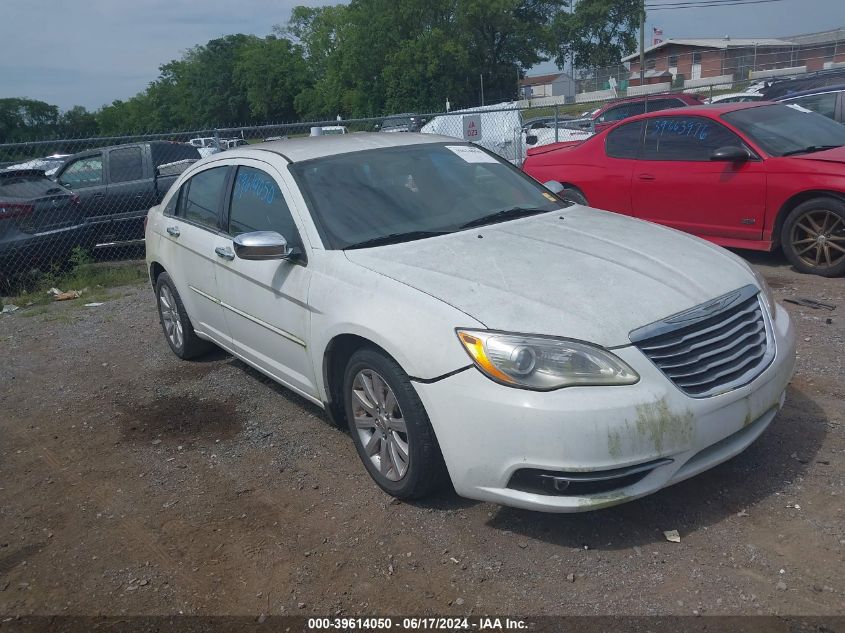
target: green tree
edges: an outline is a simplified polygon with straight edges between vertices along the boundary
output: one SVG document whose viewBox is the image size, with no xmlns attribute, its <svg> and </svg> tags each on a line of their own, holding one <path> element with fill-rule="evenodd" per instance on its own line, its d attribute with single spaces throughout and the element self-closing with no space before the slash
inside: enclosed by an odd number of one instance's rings
<svg viewBox="0 0 845 633">
<path fill-rule="evenodd" d="M 9 142 L 47 138 L 54 135 L 59 118 L 59 111 L 57 106 L 42 101 L 25 98 L 5 98 L 0 100 L 0 142 Z"/>
<path fill-rule="evenodd" d="M 309 84 L 309 74 L 301 47 L 287 40 L 272 35 L 242 48 L 239 52 L 234 66 L 233 75 L 234 87 L 244 93 L 249 109 L 251 119 L 260 121 L 281 120 L 293 120 L 297 117 L 293 99 Z"/>
<path fill-rule="evenodd" d="M 578 67 L 607 67 L 619 64 L 622 57 L 636 50 L 640 14 L 643 5 L 641 0 L 578 0 L 572 13 L 560 12 L 555 18 L 552 29 L 556 43 L 555 50 L 555 61 L 561 68 L 568 57 Z"/>
</svg>

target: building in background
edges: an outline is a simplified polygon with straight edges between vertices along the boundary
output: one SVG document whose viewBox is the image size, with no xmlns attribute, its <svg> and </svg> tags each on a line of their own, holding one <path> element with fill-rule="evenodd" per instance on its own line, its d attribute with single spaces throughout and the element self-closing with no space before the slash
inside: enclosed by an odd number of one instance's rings
<svg viewBox="0 0 845 633">
<path fill-rule="evenodd" d="M 696 87 L 791 73 L 818 71 L 845 63 L 845 26 L 828 31 L 777 38 L 725 38 L 665 39 L 645 49 L 645 84 L 651 84 L 671 82 L 674 87 Z M 640 85 L 640 73 L 639 52 L 622 58 L 622 62 L 630 64 L 630 86 Z"/>
<path fill-rule="evenodd" d="M 576 90 L 576 83 L 568 73 L 559 72 L 558 73 L 533 76 L 527 76 L 519 81 L 521 99 L 527 99 L 545 97 L 574 97 Z"/>
</svg>

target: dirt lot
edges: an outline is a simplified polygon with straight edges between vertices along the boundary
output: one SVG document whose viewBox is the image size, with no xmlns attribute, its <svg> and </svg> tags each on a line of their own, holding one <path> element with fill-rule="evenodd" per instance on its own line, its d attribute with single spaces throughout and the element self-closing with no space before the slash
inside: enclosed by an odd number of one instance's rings
<svg viewBox="0 0 845 633">
<path fill-rule="evenodd" d="M 775 257 L 755 256 L 753 261 L 768 278 L 779 299 L 804 295 L 838 305 L 834 313 L 786 304 L 800 332 L 798 368 L 784 410 L 760 440 L 739 457 L 700 476 L 645 499 L 588 515 L 544 515 L 465 500 L 449 492 L 426 502 L 393 503 L 367 477 L 347 434 L 331 426 L 320 411 L 222 352 L 198 362 L 181 362 L 168 350 L 158 324 L 152 293 L 146 286 L 121 287 L 98 309 L 59 304 L 23 309 L 0 318 L 0 614 L 371 614 L 375 613 L 654 614 L 845 614 L 845 282 L 798 275 Z M 679 530 L 681 543 L 666 542 L 663 530 Z"/>
</svg>

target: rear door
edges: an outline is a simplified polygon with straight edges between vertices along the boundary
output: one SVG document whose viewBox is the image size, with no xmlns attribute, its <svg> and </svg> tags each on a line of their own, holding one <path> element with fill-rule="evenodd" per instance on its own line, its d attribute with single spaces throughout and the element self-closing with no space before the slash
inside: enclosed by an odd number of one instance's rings
<svg viewBox="0 0 845 633">
<path fill-rule="evenodd" d="M 228 330 L 218 296 L 217 280 L 215 274 L 216 258 L 215 249 L 220 229 L 222 208 L 230 170 L 228 165 L 211 164 L 185 181 L 176 194 L 171 197 L 163 210 L 165 231 L 160 242 L 163 261 L 168 262 L 168 268 L 195 329 L 206 334 L 221 344 L 228 347 L 229 341 Z"/>
<path fill-rule="evenodd" d="M 150 200 L 149 193 L 152 189 L 152 178 L 145 155 L 148 146 L 142 145 L 115 148 L 107 151 L 109 181 L 108 196 L 113 224 L 109 235 L 103 235 L 101 239 L 121 241 L 141 238 L 143 234 L 143 221 L 148 209 L 155 203 Z"/>
<path fill-rule="evenodd" d="M 739 137 L 715 120 L 704 117 L 665 116 L 646 119 L 641 154 L 634 168 L 631 189 L 632 212 L 635 216 L 697 235 L 718 238 L 761 240 L 765 207 L 765 174 L 762 162 L 756 158 L 741 162 L 710 161 L 710 155 L 715 149 L 727 146 L 747 147 Z"/>
<path fill-rule="evenodd" d="M 228 212 L 224 217 L 224 234 L 218 239 L 217 278 L 220 296 L 234 349 L 248 361 L 295 390 L 312 397 L 317 396 L 314 368 L 306 347 L 311 316 L 306 302 L 312 272 L 305 263 L 282 260 L 252 261 L 234 257 L 233 238 L 241 234 L 256 231 L 274 231 L 283 235 L 291 246 L 304 249 L 301 234 L 288 203 L 291 197 L 283 176 L 270 165 L 261 161 L 240 159 L 228 199 Z"/>
</svg>

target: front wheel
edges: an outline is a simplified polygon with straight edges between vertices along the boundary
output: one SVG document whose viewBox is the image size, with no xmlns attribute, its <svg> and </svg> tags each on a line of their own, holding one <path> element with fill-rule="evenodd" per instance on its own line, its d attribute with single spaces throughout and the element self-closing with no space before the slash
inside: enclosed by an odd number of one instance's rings
<svg viewBox="0 0 845 633">
<path fill-rule="evenodd" d="M 785 256 L 798 271 L 828 277 L 845 275 L 845 203 L 835 198 L 819 197 L 807 201 L 795 207 L 785 219 L 781 234 L 781 243 Z"/>
<path fill-rule="evenodd" d="M 344 401 L 351 434 L 360 458 L 373 480 L 387 493 L 401 499 L 420 498 L 433 492 L 443 485 L 448 478 L 440 449 L 425 410 L 408 376 L 394 360 L 376 349 L 364 348 L 355 352 L 349 360 L 344 377 Z"/>
</svg>

